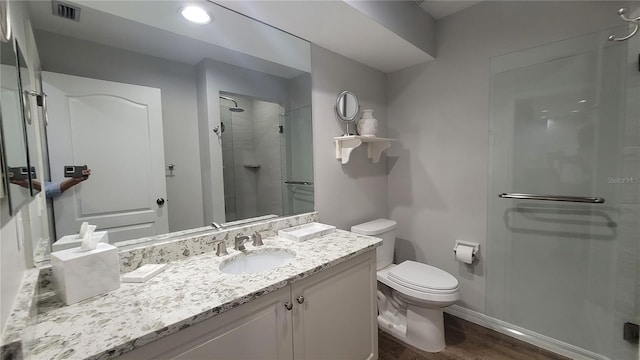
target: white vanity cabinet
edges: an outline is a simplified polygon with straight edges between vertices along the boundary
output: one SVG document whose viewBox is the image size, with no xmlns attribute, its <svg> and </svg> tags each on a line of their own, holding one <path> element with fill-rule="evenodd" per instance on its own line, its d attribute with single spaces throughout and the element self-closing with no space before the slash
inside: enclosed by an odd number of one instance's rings
<svg viewBox="0 0 640 360">
<path fill-rule="evenodd" d="M 119 359 L 123 360 L 136 359 L 226 359 L 352 359 L 356 360 L 377 359 L 376 289 L 375 268 L 375 251 L 370 251 L 355 258 L 296 282 L 291 285 L 264 296 L 123 355 Z"/>
<path fill-rule="evenodd" d="M 294 304 L 293 315 L 293 343 L 295 359 L 377 359 L 377 319 L 376 266 L 375 251 L 374 251 L 332 268 L 292 284 L 291 293 Z"/>
</svg>

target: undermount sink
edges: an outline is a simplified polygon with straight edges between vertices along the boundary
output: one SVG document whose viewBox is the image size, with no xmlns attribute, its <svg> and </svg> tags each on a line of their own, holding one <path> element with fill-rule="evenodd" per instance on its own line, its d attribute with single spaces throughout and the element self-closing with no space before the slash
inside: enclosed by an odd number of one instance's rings
<svg viewBox="0 0 640 360">
<path fill-rule="evenodd" d="M 248 252 L 223 262 L 219 267 L 220 271 L 229 274 L 252 274 L 271 270 L 291 263 L 295 258 L 295 253 L 285 249 L 269 249 L 269 251 L 258 251 Z"/>
</svg>

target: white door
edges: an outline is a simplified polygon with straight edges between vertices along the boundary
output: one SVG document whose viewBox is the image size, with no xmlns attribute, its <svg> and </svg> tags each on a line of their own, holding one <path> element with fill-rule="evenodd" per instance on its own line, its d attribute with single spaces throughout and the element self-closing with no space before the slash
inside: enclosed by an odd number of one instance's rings
<svg viewBox="0 0 640 360">
<path fill-rule="evenodd" d="M 72 188 L 53 200 L 56 231 L 57 237 L 76 233 L 84 220 L 98 226 L 99 230 L 109 230 L 109 241 L 113 242 L 154 235 L 168 232 L 167 204 L 159 205 L 156 199 L 166 199 L 166 190 L 160 89 L 47 72 L 43 72 L 43 85 L 47 98 L 49 118 L 47 132 L 52 182 L 64 181 L 63 170 L 65 165 L 87 165 L 92 171 L 89 179 Z"/>
</svg>

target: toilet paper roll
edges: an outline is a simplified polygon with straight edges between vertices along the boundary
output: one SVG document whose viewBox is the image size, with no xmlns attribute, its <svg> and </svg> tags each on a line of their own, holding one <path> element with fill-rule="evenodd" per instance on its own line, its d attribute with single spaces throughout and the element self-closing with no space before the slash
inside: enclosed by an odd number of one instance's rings
<svg viewBox="0 0 640 360">
<path fill-rule="evenodd" d="M 472 247 L 462 245 L 458 245 L 456 249 L 456 260 L 463 262 L 467 264 L 471 264 L 473 261 L 473 252 L 474 248 Z"/>
</svg>

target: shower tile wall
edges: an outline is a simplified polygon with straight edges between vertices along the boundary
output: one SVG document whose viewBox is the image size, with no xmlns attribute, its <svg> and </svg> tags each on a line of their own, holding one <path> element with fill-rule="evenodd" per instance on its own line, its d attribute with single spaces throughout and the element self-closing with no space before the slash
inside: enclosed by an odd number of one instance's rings
<svg viewBox="0 0 640 360">
<path fill-rule="evenodd" d="M 254 127 L 253 123 L 254 113 L 251 98 L 240 96 L 233 94 L 228 94 L 238 102 L 238 106 L 244 109 L 244 112 L 235 112 L 231 114 L 231 124 L 233 136 L 233 158 L 234 156 L 233 169 L 235 188 L 236 210 L 237 219 L 243 219 L 257 216 L 257 178 L 255 169 L 245 167 L 245 164 L 250 165 L 258 163 L 254 150 Z"/>
<path fill-rule="evenodd" d="M 283 215 L 282 194 L 281 145 L 279 129 L 281 114 L 285 111 L 280 105 L 234 94 L 222 94 L 236 99 L 243 112 L 230 112 L 229 107 L 233 103 L 221 99 L 221 118 L 227 127 L 223 135 L 223 153 L 225 192 L 225 205 L 226 221 L 230 221 L 269 214 Z M 228 171 L 228 166 L 233 171 Z"/>
</svg>

